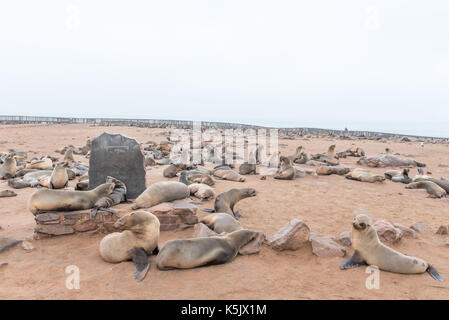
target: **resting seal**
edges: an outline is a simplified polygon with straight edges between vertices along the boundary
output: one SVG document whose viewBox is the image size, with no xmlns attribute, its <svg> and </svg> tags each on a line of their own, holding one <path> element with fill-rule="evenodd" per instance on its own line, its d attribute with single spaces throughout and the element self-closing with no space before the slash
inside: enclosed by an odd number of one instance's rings
<svg viewBox="0 0 449 320">
<path fill-rule="evenodd" d="M 354 254 L 350 259 L 343 262 L 340 266 L 341 269 L 345 269 L 357 267 L 365 264 L 378 266 L 377 267 L 382 270 L 396 273 L 409 274 L 414 274 L 427 272 L 436 280 L 443 281 L 443 279 L 435 269 L 424 260 L 400 253 L 387 246 L 380 242 L 376 230 L 372 227 L 370 218 L 364 214 L 360 214 L 354 218 L 353 227 L 351 234 L 352 246 L 355 250 Z"/>
<path fill-rule="evenodd" d="M 166 243 L 162 248 L 159 253 L 156 260 L 157 266 L 160 270 L 167 270 L 176 268 L 181 269 L 193 268 L 207 265 L 222 264 L 232 261 L 237 255 L 241 247 L 254 239 L 259 233 L 247 230 L 238 230 L 221 237 L 217 236 L 200 238 L 171 240 Z"/>
<path fill-rule="evenodd" d="M 122 202 L 128 201 L 126 196 L 127 190 L 126 185 L 121 181 L 117 179 L 107 175 L 106 183 L 114 183 L 114 189 L 112 193 L 99 199 L 94 205 L 90 215 L 91 218 L 95 217 L 98 210 L 101 210 L 113 213 L 114 215 L 115 211 L 106 209 Z"/>
<path fill-rule="evenodd" d="M 214 191 L 210 186 L 206 184 L 197 183 L 193 183 L 187 186 L 190 192 L 190 194 L 200 199 L 206 199 L 206 200 L 215 198 L 215 194 L 216 195 Z"/>
<path fill-rule="evenodd" d="M 132 207 L 132 209 L 145 208 L 151 207 L 163 202 L 168 202 L 176 200 L 181 199 L 187 198 L 190 194 L 188 187 L 184 184 L 180 182 L 170 181 L 164 181 L 155 183 L 149 187 L 136 199 L 136 203 Z"/>
<path fill-rule="evenodd" d="M 237 189 L 235 188 L 220 194 L 216 197 L 214 205 L 214 210 L 208 209 L 202 209 L 207 212 L 227 213 L 232 215 L 237 218 L 243 217 L 238 211 L 234 212 L 234 207 L 237 202 L 243 199 L 250 197 L 256 196 L 256 190 L 252 188 L 245 188 Z"/>
<path fill-rule="evenodd" d="M 275 179 L 288 180 L 292 180 L 294 179 L 296 174 L 295 170 L 291 164 L 289 159 L 285 156 L 281 156 L 280 159 L 280 173 L 275 175 L 274 176 Z"/>
<path fill-rule="evenodd" d="M 30 164 L 26 164 L 25 168 L 27 169 L 31 169 L 48 170 L 53 168 L 53 163 L 51 158 L 45 158 L 41 160 L 30 161 L 32 162 Z"/>
<path fill-rule="evenodd" d="M 0 167 L 0 179 L 10 179 L 15 177 L 17 169 L 16 161 L 13 154 L 11 153 L 9 154 L 8 154 L 3 163 Z"/>
<path fill-rule="evenodd" d="M 201 221 L 214 231 L 219 234 L 223 232 L 230 233 L 234 231 L 243 229 L 240 223 L 232 216 L 227 213 L 218 212 L 220 213 L 213 213 L 206 216 Z"/>
<path fill-rule="evenodd" d="M 105 262 L 116 263 L 132 259 L 135 265 L 135 280 L 142 281 L 145 277 L 150 267 L 148 257 L 149 255 L 158 253 L 158 242 L 160 230 L 160 223 L 157 217 L 151 213 L 143 211 L 135 211 L 124 216 L 115 223 L 114 227 L 124 227 L 124 232 L 115 232 L 106 236 L 101 240 L 99 248 L 100 255 Z"/>
<path fill-rule="evenodd" d="M 98 200 L 103 197 L 110 194 L 114 189 L 114 183 L 105 183 L 90 191 L 76 191 L 58 190 L 42 189 L 35 192 L 30 198 L 28 204 L 28 208 L 34 215 L 41 211 L 67 211 L 91 209 Z"/>
<path fill-rule="evenodd" d="M 418 181 L 420 182 L 415 182 L 411 183 L 406 186 L 406 189 L 425 189 L 431 197 L 440 198 L 446 195 L 446 191 L 435 183 L 431 181 Z"/>
<path fill-rule="evenodd" d="M 374 174 L 367 170 L 366 169 L 356 168 L 345 176 L 348 179 L 355 180 L 363 182 L 369 182 L 371 183 L 384 181 L 385 177 L 381 175 Z"/>
<path fill-rule="evenodd" d="M 205 184 L 211 186 L 215 184 L 215 182 L 213 178 L 208 174 L 200 173 L 195 173 L 193 174 L 187 174 L 187 180 L 190 182 Z"/>
<path fill-rule="evenodd" d="M 227 170 L 219 169 L 214 171 L 214 176 L 221 178 L 225 180 L 235 181 L 239 182 L 243 182 L 247 179 L 245 177 L 232 170 Z"/>
</svg>

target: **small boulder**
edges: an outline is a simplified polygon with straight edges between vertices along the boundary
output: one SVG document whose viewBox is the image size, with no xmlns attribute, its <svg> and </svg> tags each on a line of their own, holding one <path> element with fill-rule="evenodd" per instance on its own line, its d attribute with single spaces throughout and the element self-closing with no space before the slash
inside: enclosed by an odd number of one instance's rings
<svg viewBox="0 0 449 320">
<path fill-rule="evenodd" d="M 260 250 L 261 246 L 265 240 L 265 236 L 263 232 L 258 232 L 258 234 L 255 239 L 254 239 L 244 246 L 240 248 L 239 253 L 239 254 L 244 255 L 257 254 Z"/>
<path fill-rule="evenodd" d="M 293 219 L 273 235 L 267 239 L 267 243 L 274 249 L 279 251 L 286 250 L 296 250 L 308 243 L 309 239 L 310 231 L 309 227 L 306 225 L 304 221 L 297 219 Z"/>
<path fill-rule="evenodd" d="M 31 242 L 24 240 L 23 242 L 22 240 L 21 246 L 25 251 L 29 252 L 35 249 Z"/>
<path fill-rule="evenodd" d="M 338 239 L 340 243 L 346 246 L 349 246 L 349 248 L 352 244 L 351 238 L 351 234 L 350 231 L 345 231 L 340 234 Z"/>
<path fill-rule="evenodd" d="M 204 224 L 202 223 L 198 223 L 194 225 L 193 239 L 194 238 L 205 237 L 209 237 L 218 235 L 217 233 Z"/>
<path fill-rule="evenodd" d="M 378 235 L 380 240 L 385 242 L 396 243 L 400 240 L 402 235 L 400 229 L 393 226 L 392 224 L 385 220 L 377 220 L 373 225 L 373 227 L 376 231 Z"/>
<path fill-rule="evenodd" d="M 337 243 L 329 236 L 322 236 L 312 232 L 310 235 L 310 241 L 312 245 L 312 253 L 319 257 L 344 257 L 346 254 L 346 249 Z"/>
<path fill-rule="evenodd" d="M 436 234 L 445 235 L 447 235 L 449 232 L 449 225 L 441 225 L 437 231 Z"/>
<path fill-rule="evenodd" d="M 424 234 L 428 234 L 433 233 L 433 232 L 432 228 L 423 222 L 417 222 L 410 226 L 410 228 L 420 233 Z"/>
<path fill-rule="evenodd" d="M 394 227 L 399 229 L 401 233 L 401 238 L 404 237 L 410 237 L 415 239 L 419 237 L 418 236 L 416 232 L 412 229 L 399 224 L 394 224 Z"/>
</svg>

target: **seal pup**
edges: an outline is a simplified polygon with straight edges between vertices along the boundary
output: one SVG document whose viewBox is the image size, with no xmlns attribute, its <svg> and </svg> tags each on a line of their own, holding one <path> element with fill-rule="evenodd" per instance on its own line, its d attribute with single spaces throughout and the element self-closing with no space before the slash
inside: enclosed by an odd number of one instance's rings
<svg viewBox="0 0 449 320">
<path fill-rule="evenodd" d="M 158 253 L 158 242 L 160 230 L 160 223 L 157 217 L 150 212 L 142 211 L 136 211 L 128 214 L 115 222 L 114 226 L 126 229 L 121 232 L 116 232 L 109 234 L 102 239 L 100 243 L 99 250 L 100 255 L 104 261 L 112 263 L 117 263 L 129 260 L 133 260 L 135 267 L 134 275 L 136 280 L 140 282 L 144 279 L 150 267 L 149 260 L 149 255 Z"/>
<path fill-rule="evenodd" d="M 52 211 L 67 211 L 91 209 L 98 200 L 103 197 L 108 195 L 113 192 L 115 186 L 114 183 L 107 183 L 100 185 L 91 191 L 72 191 L 62 190 L 42 189 L 35 192 L 29 199 L 28 206 L 29 211 L 35 215 L 39 212 Z"/>
<path fill-rule="evenodd" d="M 213 178 L 208 174 L 200 173 L 196 173 L 192 174 L 187 174 L 187 180 L 194 183 L 207 184 L 205 185 L 211 186 L 215 184 L 215 182 Z"/>
<path fill-rule="evenodd" d="M 163 202 L 168 202 L 181 199 L 187 198 L 190 194 L 188 187 L 184 184 L 180 182 L 170 181 L 161 181 L 153 184 L 149 187 L 136 199 L 135 203 L 132 207 L 133 210 L 141 208 L 146 208 L 151 207 Z"/>
<path fill-rule="evenodd" d="M 242 188 L 240 189 L 234 188 L 217 196 L 214 203 L 214 209 L 202 209 L 206 212 L 214 212 L 218 213 L 220 212 L 227 213 L 233 215 L 237 219 L 243 217 L 238 211 L 234 211 L 234 207 L 238 201 L 250 197 L 254 197 L 257 193 L 254 188 Z"/>
<path fill-rule="evenodd" d="M 65 151 L 63 162 L 68 162 L 66 163 L 73 162 L 75 161 L 73 155 L 73 149 L 74 148 L 70 147 Z"/>
<path fill-rule="evenodd" d="M 56 165 L 50 177 L 50 181 L 49 186 L 50 189 L 61 189 L 67 187 L 69 179 L 68 173 L 66 168 L 68 164 L 68 162 L 64 162 Z"/>
<path fill-rule="evenodd" d="M 218 234 L 223 232 L 230 233 L 234 231 L 244 229 L 241 225 L 234 217 L 227 213 L 217 212 L 219 213 L 213 213 L 208 215 L 201 220 L 201 222 L 207 225 L 207 226 Z"/>
<path fill-rule="evenodd" d="M 99 199 L 94 205 L 91 211 L 90 217 L 93 218 L 95 217 L 98 210 L 109 212 L 115 215 L 115 211 L 108 209 L 109 208 L 122 202 L 127 202 L 127 189 L 125 184 L 121 181 L 111 176 L 107 176 L 105 183 L 114 183 L 114 188 L 113 192 L 106 196 Z"/>
<path fill-rule="evenodd" d="M 18 195 L 14 192 L 15 191 L 10 190 L 1 190 L 0 193 L 0 198 L 5 197 L 13 197 Z"/>
<path fill-rule="evenodd" d="M 4 160 L 3 164 L 0 167 L 0 179 L 10 179 L 14 178 L 16 174 L 17 168 L 16 160 L 13 153 L 9 153 Z"/>
<path fill-rule="evenodd" d="M 247 230 L 238 230 L 221 237 L 219 236 L 186 239 L 170 240 L 162 247 L 156 259 L 157 266 L 159 270 L 180 269 L 186 269 L 209 265 L 222 264 L 232 261 L 237 255 L 241 247 L 253 240 L 259 233 Z"/>
<path fill-rule="evenodd" d="M 431 197 L 440 198 L 446 196 L 446 191 L 435 183 L 431 181 L 418 181 L 420 182 L 415 182 L 411 183 L 406 186 L 406 189 L 425 189 L 430 196 Z"/>
<path fill-rule="evenodd" d="M 181 171 L 182 167 L 182 165 L 178 164 L 170 164 L 168 167 L 163 170 L 163 176 L 168 178 L 172 178 L 176 176 L 179 171 Z"/>
<path fill-rule="evenodd" d="M 277 179 L 286 180 L 293 180 L 296 174 L 295 170 L 291 164 L 290 160 L 286 157 L 281 155 L 280 160 L 280 164 L 281 168 L 280 169 L 280 173 L 273 176 L 273 178 Z"/>
<path fill-rule="evenodd" d="M 377 267 L 382 270 L 396 273 L 407 274 L 415 274 L 427 272 L 436 280 L 443 281 L 443 279 L 439 274 L 436 269 L 423 260 L 418 258 L 400 253 L 380 242 L 376 231 L 372 226 L 371 219 L 363 213 L 355 217 L 353 221 L 353 228 L 351 234 L 352 246 L 355 251 L 351 258 L 343 262 L 340 266 L 341 269 L 347 269 L 357 267 L 365 264 L 378 266 Z"/>
</svg>

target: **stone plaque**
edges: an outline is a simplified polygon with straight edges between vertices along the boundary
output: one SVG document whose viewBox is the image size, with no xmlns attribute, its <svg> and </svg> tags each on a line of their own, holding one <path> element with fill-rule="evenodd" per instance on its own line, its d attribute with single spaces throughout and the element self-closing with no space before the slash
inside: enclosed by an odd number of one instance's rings
<svg viewBox="0 0 449 320">
<path fill-rule="evenodd" d="M 127 197 L 132 199 L 136 198 L 146 189 L 145 176 L 144 157 L 140 149 L 140 145 L 136 140 L 120 134 L 115 134 L 103 133 L 92 141 L 91 153 L 89 163 L 89 190 L 93 189 L 99 185 L 105 183 L 106 176 L 111 176 L 124 182 L 127 188 Z"/>
</svg>

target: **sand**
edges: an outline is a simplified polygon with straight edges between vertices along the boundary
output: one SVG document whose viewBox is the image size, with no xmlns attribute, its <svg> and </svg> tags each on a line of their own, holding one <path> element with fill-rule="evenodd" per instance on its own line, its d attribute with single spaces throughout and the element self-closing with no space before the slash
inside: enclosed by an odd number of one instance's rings
<svg viewBox="0 0 449 320">
<path fill-rule="evenodd" d="M 102 261 L 98 253 L 98 245 L 104 235 L 95 232 L 31 241 L 36 250 L 27 252 L 19 245 L 0 254 L 0 264 L 8 263 L 0 268 L 0 299 L 446 299 L 449 295 L 449 246 L 445 245 L 445 236 L 433 234 L 420 234 L 418 239 L 404 238 L 393 249 L 422 258 L 434 265 L 446 281 L 437 283 L 427 273 L 418 275 L 402 275 L 380 271 L 380 289 L 367 290 L 365 267 L 342 271 L 338 265 L 353 253 L 349 247 L 346 258 L 321 258 L 313 255 L 309 246 L 296 251 L 276 252 L 265 245 L 259 254 L 238 257 L 229 264 L 186 270 L 161 271 L 156 268 L 155 257 L 151 257 L 151 268 L 144 282 L 138 283 L 132 278 L 134 268 L 131 262 L 112 264 Z M 217 181 L 215 188 L 217 195 L 233 187 L 254 187 L 258 192 L 258 196 L 240 201 L 236 207 L 244 216 L 240 221 L 248 229 L 261 230 L 271 235 L 293 218 L 304 220 L 313 232 L 336 237 L 342 232 L 351 230 L 351 222 L 356 213 L 365 212 L 376 218 L 408 226 L 421 220 L 436 230 L 442 224 L 449 224 L 449 201 L 429 198 L 424 190 L 407 190 L 403 184 L 389 181 L 374 184 L 352 181 L 336 175 L 298 178 L 292 181 L 260 180 L 260 176 L 251 175 L 244 183 L 224 181 Z M 85 125 L 31 125 L 0 125 L 0 152 L 5 152 L 10 148 L 29 152 L 28 157 L 50 155 L 62 158 L 55 150 L 69 144 L 83 146 L 87 138 L 93 138 L 104 132 L 121 133 L 137 139 L 141 143 L 151 140 L 158 142 L 166 138 L 158 134 L 169 129 L 148 129 L 133 127 L 104 127 Z M 298 145 L 302 145 L 307 153 L 325 152 L 330 144 L 335 143 L 339 152 L 355 145 L 363 147 L 369 156 L 379 154 L 387 147 L 396 152 L 415 155 L 414 159 L 427 164 L 426 170 L 431 170 L 433 177 L 449 176 L 448 169 L 437 165 L 449 163 L 449 147 L 442 144 L 426 144 L 423 150 L 418 142 L 397 143 L 391 142 L 318 139 L 279 140 L 282 154 L 291 156 Z M 35 224 L 33 215 L 26 209 L 28 197 L 37 189 L 29 188 L 14 191 L 19 195 L 13 198 L 0 198 L 0 237 L 24 238 L 32 236 Z M 66 289 L 66 266 L 77 265 L 80 271 L 80 290 Z M 180 231 L 161 232 L 160 246 L 170 239 L 191 237 L 193 228 Z M 162 175 L 163 166 L 147 168 L 147 184 L 167 180 Z M 131 212 L 131 204 L 120 204 L 117 208 L 122 212 Z M 357 158 L 349 158 L 340 161 L 355 168 Z M 89 162 L 84 156 L 74 155 L 76 161 Z M 213 207 L 213 201 L 208 201 L 200 208 Z M 7 188 L 6 181 L 0 181 L 0 190 Z M 373 169 L 371 171 L 383 174 L 386 169 Z M 416 175 L 416 169 L 411 169 L 411 176 Z M 200 217 L 208 214 L 200 211 Z"/>
</svg>

